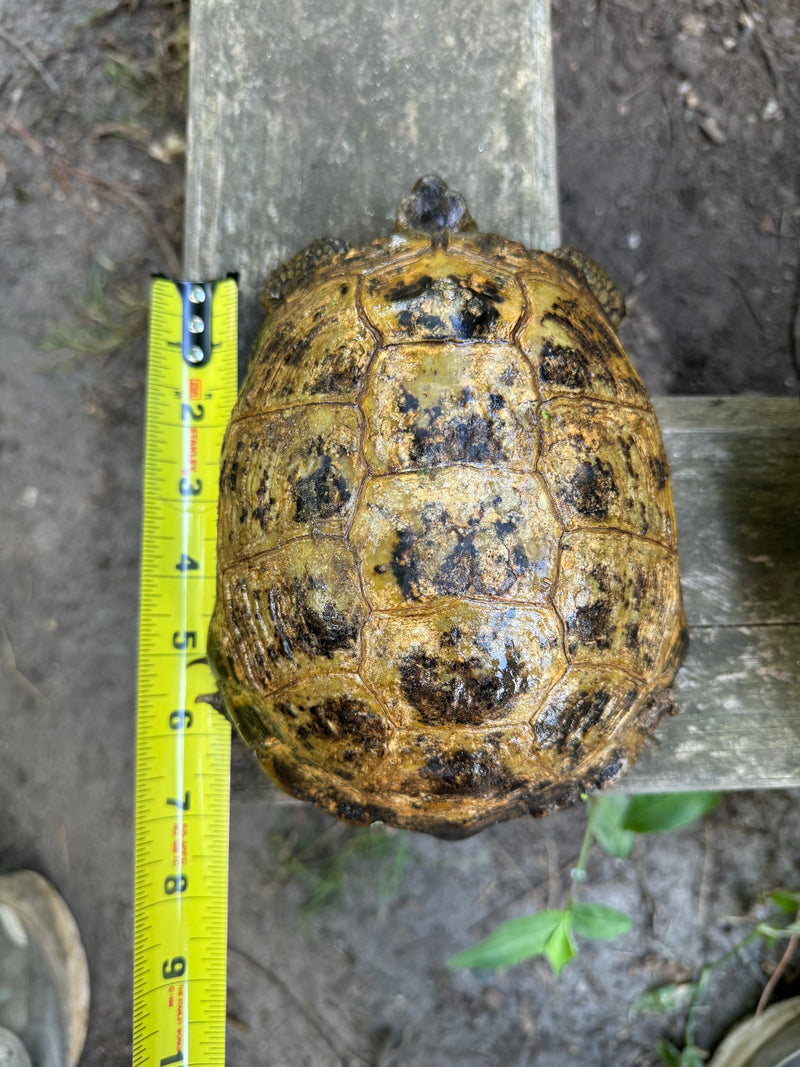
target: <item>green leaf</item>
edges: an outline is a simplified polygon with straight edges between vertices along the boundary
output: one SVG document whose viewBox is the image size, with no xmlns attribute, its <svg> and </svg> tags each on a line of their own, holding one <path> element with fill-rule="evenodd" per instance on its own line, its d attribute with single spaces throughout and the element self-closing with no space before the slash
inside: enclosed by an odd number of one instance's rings
<svg viewBox="0 0 800 1067">
<path fill-rule="evenodd" d="M 564 920 L 565 912 L 561 909 L 550 909 L 535 914 L 510 920 L 500 925 L 484 940 L 450 958 L 447 962 L 447 966 L 489 969 L 510 966 L 532 957 L 544 954 L 546 946 L 553 933 Z"/>
<path fill-rule="evenodd" d="M 572 935 L 570 917 L 569 912 L 563 912 L 561 921 L 552 933 L 544 947 L 544 951 L 556 976 L 560 974 L 566 964 L 577 955 L 577 948 Z"/>
<path fill-rule="evenodd" d="M 759 923 L 756 928 L 759 935 L 772 939 L 783 938 L 788 938 L 794 936 L 800 936 L 800 921 L 797 921 L 782 927 L 777 927 L 770 923 L 766 922 Z"/>
<path fill-rule="evenodd" d="M 694 1045 L 686 1047 L 682 1050 L 679 1063 L 681 1067 L 703 1067 L 708 1058 L 708 1052 Z"/>
<path fill-rule="evenodd" d="M 634 1014 L 663 1013 L 668 1014 L 683 1008 L 696 991 L 697 985 L 693 982 L 686 982 L 682 983 L 671 983 L 643 992 L 634 1002 L 632 1008 Z"/>
<path fill-rule="evenodd" d="M 670 1042 L 660 1038 L 655 1045 L 655 1050 L 662 1062 L 667 1067 L 681 1067 L 681 1054 L 679 1049 Z"/>
<path fill-rule="evenodd" d="M 703 1067 L 708 1054 L 694 1045 L 688 1046 L 681 1051 L 669 1041 L 659 1039 L 655 1045 L 655 1050 L 665 1067 Z"/>
<path fill-rule="evenodd" d="M 610 794 L 592 799 L 592 830 L 595 838 L 606 851 L 617 858 L 625 859 L 629 857 L 633 849 L 635 838 L 635 833 L 624 827 L 623 821 L 628 809 L 630 798 L 621 794 Z"/>
<path fill-rule="evenodd" d="M 628 932 L 633 924 L 631 918 L 623 912 L 601 904 L 585 903 L 576 903 L 571 906 L 570 911 L 573 927 L 576 933 L 583 937 L 595 939 L 608 940 L 621 936 Z"/>
<path fill-rule="evenodd" d="M 687 792 L 681 793 L 647 794 L 631 797 L 622 825 L 627 829 L 639 833 L 668 831 L 684 827 L 717 807 L 721 798 L 718 792 Z"/>
<path fill-rule="evenodd" d="M 800 907 L 800 892 L 783 889 L 776 889 L 768 894 L 768 898 L 774 903 L 783 911 L 790 914 L 794 914 Z"/>
</svg>

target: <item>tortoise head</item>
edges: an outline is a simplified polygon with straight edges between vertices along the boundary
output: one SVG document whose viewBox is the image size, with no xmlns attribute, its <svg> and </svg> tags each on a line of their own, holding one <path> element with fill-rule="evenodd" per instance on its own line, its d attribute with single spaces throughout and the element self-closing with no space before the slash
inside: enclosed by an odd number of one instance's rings
<svg viewBox="0 0 800 1067">
<path fill-rule="evenodd" d="M 442 236 L 446 233 L 475 230 L 476 226 L 461 194 L 450 189 L 442 178 L 436 175 L 429 175 L 419 179 L 414 186 L 410 195 L 400 201 L 395 229 L 399 233 L 422 233 L 433 237 Z"/>
</svg>

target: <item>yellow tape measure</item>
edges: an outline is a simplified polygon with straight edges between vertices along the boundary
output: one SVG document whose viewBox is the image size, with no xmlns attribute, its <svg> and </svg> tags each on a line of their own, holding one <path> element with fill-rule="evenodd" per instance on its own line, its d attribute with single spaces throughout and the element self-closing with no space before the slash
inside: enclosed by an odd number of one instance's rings
<svg viewBox="0 0 800 1067">
<path fill-rule="evenodd" d="M 225 1030 L 230 726 L 220 713 L 195 699 L 216 689 L 203 657 L 215 592 L 218 477 L 220 449 L 237 387 L 237 292 L 235 279 L 199 284 L 155 278 L 152 286 L 146 423 L 137 738 L 133 1064 L 150 1067 L 220 1067 L 224 1064 Z"/>
</svg>

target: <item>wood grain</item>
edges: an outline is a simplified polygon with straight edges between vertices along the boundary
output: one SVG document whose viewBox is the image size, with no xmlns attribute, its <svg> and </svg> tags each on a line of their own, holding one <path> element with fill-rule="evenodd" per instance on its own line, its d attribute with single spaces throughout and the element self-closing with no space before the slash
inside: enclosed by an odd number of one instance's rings
<svg viewBox="0 0 800 1067">
<path fill-rule="evenodd" d="M 626 791 L 708 788 L 733 789 L 800 785 L 800 464 L 800 407 L 795 399 L 733 398 L 668 398 L 655 401 L 671 465 L 678 526 L 682 582 L 690 631 L 690 652 L 677 680 L 676 695 L 682 714 L 659 727 L 657 745 L 651 745 L 619 788 Z"/>
<path fill-rule="evenodd" d="M 249 350 L 260 318 L 260 290 L 269 271 L 315 238 L 328 235 L 359 243 L 391 231 L 398 202 L 419 176 L 436 171 L 465 196 L 480 228 L 518 239 L 530 247 L 554 248 L 559 240 L 554 109 L 548 0 L 462 0 L 457 4 L 396 0 L 385 3 L 345 0 L 331 6 L 306 0 L 266 0 L 258 4 L 197 0 L 192 4 L 189 121 L 184 256 L 186 277 L 214 278 L 236 270 L 240 277 L 243 350 Z"/>
</svg>

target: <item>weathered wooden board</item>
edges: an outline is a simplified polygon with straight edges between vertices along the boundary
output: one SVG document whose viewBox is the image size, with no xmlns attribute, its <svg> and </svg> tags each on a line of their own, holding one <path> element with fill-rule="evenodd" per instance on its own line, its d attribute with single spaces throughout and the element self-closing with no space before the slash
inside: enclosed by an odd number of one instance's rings
<svg viewBox="0 0 800 1067">
<path fill-rule="evenodd" d="M 396 203 L 420 174 L 437 170 L 468 197 L 483 228 L 509 234 L 534 247 L 552 247 L 559 242 L 548 2 L 544 0 L 469 0 L 435 5 L 406 0 L 375 4 L 354 0 L 328 6 L 301 0 L 247 4 L 194 0 L 185 243 L 186 276 L 215 277 L 234 269 L 241 275 L 243 348 L 248 349 L 257 325 L 259 291 L 267 271 L 317 235 L 335 234 L 357 243 L 389 229 Z M 785 399 L 663 399 L 657 404 L 673 469 L 681 542 L 682 573 L 692 644 L 676 688 L 682 713 L 661 726 L 659 737 L 621 787 L 629 791 L 800 785 L 800 622 L 798 615 L 800 560 L 800 415 L 796 403 Z M 238 744 L 234 756 L 234 796 L 260 789 L 283 802 Z"/>
<path fill-rule="evenodd" d="M 554 112 L 548 0 L 462 0 L 451 2 L 341 0 L 334 5 L 305 0 L 264 0 L 259 4 L 192 0 L 190 97 L 184 265 L 188 277 L 213 278 L 232 269 L 240 273 L 243 345 L 248 349 L 258 324 L 260 291 L 268 271 L 318 236 L 339 236 L 357 244 L 391 230 L 398 201 L 422 174 L 436 172 L 465 195 L 482 228 L 514 237 L 533 247 L 555 248 L 559 235 Z"/>
<path fill-rule="evenodd" d="M 681 714 L 660 726 L 657 745 L 650 746 L 620 788 L 629 791 L 711 788 L 732 789 L 800 785 L 800 411 L 796 399 L 731 398 L 670 398 L 655 401 L 671 463 L 679 533 L 682 583 L 690 629 L 690 650 L 676 687 Z"/>
</svg>

